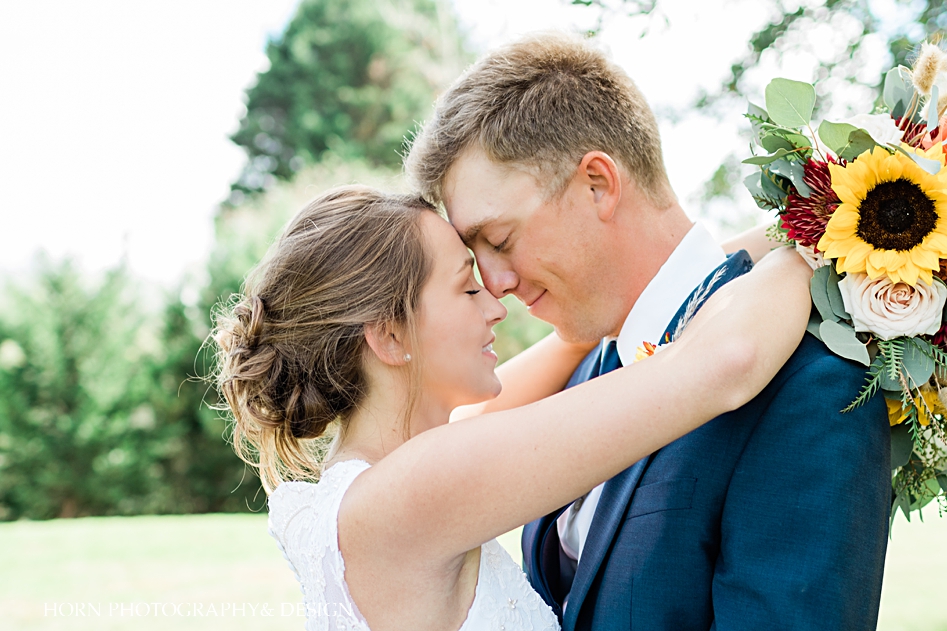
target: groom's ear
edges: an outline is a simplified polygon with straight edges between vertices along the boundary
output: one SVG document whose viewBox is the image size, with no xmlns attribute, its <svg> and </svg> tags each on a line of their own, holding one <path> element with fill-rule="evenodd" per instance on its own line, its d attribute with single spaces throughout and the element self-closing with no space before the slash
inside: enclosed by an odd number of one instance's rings
<svg viewBox="0 0 947 631">
<path fill-rule="evenodd" d="M 578 167 L 578 176 L 583 185 L 587 188 L 599 219 L 603 221 L 609 221 L 613 217 L 622 193 L 622 184 L 618 167 L 614 160 L 606 153 L 599 151 L 592 151 L 584 155 Z"/>
<path fill-rule="evenodd" d="M 390 323 L 374 323 L 363 326 L 366 341 L 374 354 L 382 363 L 392 366 L 405 365 L 407 351 L 402 341 L 403 337 L 400 331 Z"/>
</svg>

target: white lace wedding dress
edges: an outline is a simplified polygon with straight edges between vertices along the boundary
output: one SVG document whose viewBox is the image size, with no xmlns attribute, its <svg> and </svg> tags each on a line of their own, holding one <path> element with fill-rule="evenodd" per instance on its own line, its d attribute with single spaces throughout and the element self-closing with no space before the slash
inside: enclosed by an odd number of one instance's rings
<svg viewBox="0 0 947 631">
<path fill-rule="evenodd" d="M 305 630 L 310 631 L 370 631 L 349 593 L 344 578 L 345 565 L 338 546 L 337 517 L 343 495 L 354 479 L 371 465 L 361 460 L 348 460 L 334 465 L 325 471 L 319 483 L 287 482 L 280 485 L 269 498 L 269 530 L 301 585 L 307 616 Z M 559 625 L 553 612 L 530 586 L 523 572 L 495 539 L 483 545 L 475 597 L 460 631 L 558 631 Z"/>
</svg>

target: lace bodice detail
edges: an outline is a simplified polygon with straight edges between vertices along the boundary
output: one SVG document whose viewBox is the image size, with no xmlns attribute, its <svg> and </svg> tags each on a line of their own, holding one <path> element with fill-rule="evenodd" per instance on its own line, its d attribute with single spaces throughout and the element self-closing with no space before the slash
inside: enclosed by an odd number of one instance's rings
<svg viewBox="0 0 947 631">
<path fill-rule="evenodd" d="M 371 465 L 357 459 L 336 463 L 324 473 L 319 483 L 289 482 L 281 484 L 269 498 L 269 530 L 301 585 L 306 614 L 306 631 L 370 631 L 348 591 L 344 578 L 345 567 L 338 544 L 337 519 L 342 497 L 354 479 Z M 525 574 L 495 539 L 481 546 L 481 559 L 475 596 L 467 617 L 459 631 L 558 631 L 559 626 L 554 613 L 528 584 Z"/>
</svg>

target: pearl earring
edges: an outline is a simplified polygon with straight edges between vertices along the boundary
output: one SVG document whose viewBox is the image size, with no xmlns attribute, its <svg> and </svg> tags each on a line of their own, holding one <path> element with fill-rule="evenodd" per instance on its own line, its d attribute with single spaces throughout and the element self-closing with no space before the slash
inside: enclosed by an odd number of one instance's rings
<svg viewBox="0 0 947 631">
<path fill-rule="evenodd" d="M 405 354 L 403 358 L 403 359 L 406 363 L 411 361 L 412 358 L 410 354 Z"/>
</svg>

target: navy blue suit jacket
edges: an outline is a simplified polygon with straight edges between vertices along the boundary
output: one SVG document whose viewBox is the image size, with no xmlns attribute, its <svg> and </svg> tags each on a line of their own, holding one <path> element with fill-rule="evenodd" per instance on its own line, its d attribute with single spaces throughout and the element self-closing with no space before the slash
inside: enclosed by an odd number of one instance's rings
<svg viewBox="0 0 947 631">
<path fill-rule="evenodd" d="M 708 631 L 776 629 L 865 631 L 876 627 L 887 538 L 890 503 L 890 432 L 884 403 L 878 396 L 850 413 L 839 412 L 852 401 L 865 379 L 865 367 L 832 355 L 821 342 L 808 334 L 771 383 L 748 405 L 717 418 L 625 470 L 605 484 L 571 588 L 563 623 L 563 631 L 586 630 Z M 568 587 L 570 570 L 559 571 L 561 554 L 555 520 L 561 510 L 525 526 L 523 537 L 524 567 L 533 586 L 561 617 L 561 600 Z M 597 374 L 598 348 L 583 361 L 570 382 L 572 386 Z M 647 412 L 647 400 L 634 413 Z"/>
</svg>

